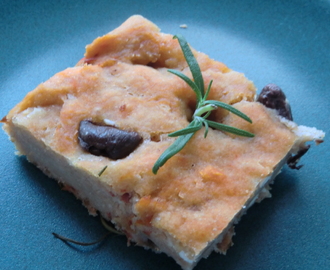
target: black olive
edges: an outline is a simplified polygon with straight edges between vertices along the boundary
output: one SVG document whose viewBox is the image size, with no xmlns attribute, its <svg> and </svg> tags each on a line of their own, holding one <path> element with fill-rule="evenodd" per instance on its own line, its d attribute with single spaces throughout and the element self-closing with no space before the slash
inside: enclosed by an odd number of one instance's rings
<svg viewBox="0 0 330 270">
<path fill-rule="evenodd" d="M 108 157 L 115 160 L 124 158 L 134 151 L 137 147 L 142 141 L 142 137 L 138 133 L 125 131 L 111 126 L 98 125 L 91 122 L 87 120 L 80 121 L 78 136 L 79 143 L 81 147 L 90 153 L 97 156 L 103 156 Z"/>
<path fill-rule="evenodd" d="M 257 100 L 259 102 L 266 106 L 268 108 L 275 109 L 278 113 L 280 116 L 284 117 L 289 120 L 293 121 L 290 104 L 288 102 L 284 93 L 280 87 L 274 84 L 267 84 L 262 90 Z"/>
</svg>

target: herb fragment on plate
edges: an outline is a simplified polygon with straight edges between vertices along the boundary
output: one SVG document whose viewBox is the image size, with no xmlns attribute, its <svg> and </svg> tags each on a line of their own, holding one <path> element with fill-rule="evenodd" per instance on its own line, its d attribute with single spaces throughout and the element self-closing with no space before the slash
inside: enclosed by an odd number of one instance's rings
<svg viewBox="0 0 330 270">
<path fill-rule="evenodd" d="M 184 37 L 180 35 L 176 35 L 172 38 L 178 39 L 182 51 L 191 72 L 193 80 L 184 74 L 177 70 L 170 69 L 167 71 L 179 77 L 187 83 L 196 94 L 197 100 L 196 108 L 191 121 L 187 127 L 169 134 L 168 137 L 179 137 L 166 149 L 155 163 L 152 169 L 153 174 L 157 174 L 158 170 L 162 166 L 172 157 L 184 148 L 188 141 L 192 138 L 194 134 L 204 126 L 205 127 L 204 138 L 206 138 L 208 133 L 209 127 L 228 132 L 241 136 L 250 137 L 254 137 L 254 134 L 244 130 L 212 121 L 207 119 L 213 110 L 215 110 L 219 107 L 225 109 L 251 123 L 253 121 L 246 115 L 232 106 L 222 102 L 214 100 L 206 100 L 211 89 L 212 83 L 213 81 L 211 80 L 205 93 L 203 76 L 197 61 Z"/>
</svg>

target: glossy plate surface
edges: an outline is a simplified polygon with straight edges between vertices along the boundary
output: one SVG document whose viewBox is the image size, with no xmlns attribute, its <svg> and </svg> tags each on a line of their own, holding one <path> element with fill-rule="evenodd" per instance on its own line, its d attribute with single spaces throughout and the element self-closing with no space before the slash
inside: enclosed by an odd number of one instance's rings
<svg viewBox="0 0 330 270">
<path fill-rule="evenodd" d="M 295 121 L 300 124 L 318 127 L 326 132 L 330 131 L 329 107 L 330 99 L 330 1 L 309 1 L 305 0 L 283 1 L 240 0 L 212 1 L 90 1 L 12 1 L 4 0 L 0 5 L 0 96 L 0 116 L 2 117 L 31 90 L 57 72 L 74 65 L 83 56 L 85 45 L 91 43 L 93 39 L 112 30 L 133 14 L 141 14 L 155 23 L 166 33 L 182 33 L 193 47 L 228 65 L 232 69 L 245 73 L 248 78 L 254 81 L 258 89 L 271 82 L 280 85 L 285 92 L 292 106 Z M 88 216 L 86 209 L 71 194 L 61 191 L 55 181 L 49 179 L 23 157 L 14 156 L 14 147 L 5 134 L 0 132 L 1 143 L 0 176 L 0 264 L 2 269 L 179 269 L 173 260 L 162 254 L 156 254 L 134 246 L 127 247 L 125 237 L 112 236 L 99 245 L 91 247 L 80 247 L 65 244 L 50 233 L 54 232 L 83 241 L 92 241 L 103 235 L 105 231 L 98 219 Z M 293 171 L 286 167 L 278 177 L 272 191 L 274 197 L 254 206 L 236 227 L 235 244 L 225 256 L 214 254 L 199 263 L 196 269 L 246 270 L 251 269 L 330 269 L 330 203 L 329 144 L 326 137 L 325 143 L 317 147 L 313 146 L 301 162 L 304 166 L 300 171 Z M 184 23 L 188 28 L 179 28 Z"/>
</svg>

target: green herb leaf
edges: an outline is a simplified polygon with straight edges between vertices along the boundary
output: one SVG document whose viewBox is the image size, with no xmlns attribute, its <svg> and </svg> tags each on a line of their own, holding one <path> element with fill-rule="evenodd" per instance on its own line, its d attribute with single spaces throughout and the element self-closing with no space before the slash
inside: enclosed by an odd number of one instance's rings
<svg viewBox="0 0 330 270">
<path fill-rule="evenodd" d="M 206 138 L 208 133 L 209 127 L 209 126 L 208 122 L 204 119 L 203 123 L 205 127 L 204 138 Z"/>
<path fill-rule="evenodd" d="M 176 139 L 172 145 L 167 148 L 159 158 L 154 165 L 152 170 L 154 174 L 158 174 L 157 173 L 160 167 L 164 165 L 167 161 L 169 159 L 182 150 L 187 143 L 192 137 L 195 133 L 188 133 L 190 134 L 183 135 Z M 191 122 L 189 126 L 191 127 L 195 125 L 197 123 L 195 122 Z"/>
<path fill-rule="evenodd" d="M 197 100 L 202 100 L 202 94 L 197 85 L 196 85 L 194 81 L 193 81 L 188 77 L 184 74 L 176 70 L 169 69 L 168 72 L 169 72 L 179 77 L 185 81 L 192 89 L 196 94 L 197 96 Z"/>
<path fill-rule="evenodd" d="M 185 135 L 190 133 L 194 133 L 201 129 L 202 128 L 202 124 L 201 121 L 199 125 L 191 126 L 189 126 L 186 128 L 176 131 L 167 135 L 170 137 L 175 137 Z"/>
<path fill-rule="evenodd" d="M 223 108 L 231 112 L 236 115 L 249 122 L 252 123 L 252 120 L 245 114 L 238 110 L 232 106 L 228 104 L 219 101 L 213 100 L 207 100 L 203 103 L 208 104 L 212 104 L 219 107 Z"/>
<path fill-rule="evenodd" d="M 193 116 L 195 117 L 199 117 L 203 115 L 204 114 L 210 113 L 212 111 L 217 109 L 217 106 L 216 106 L 212 104 L 207 104 L 202 106 L 197 109 L 196 110 Z"/>
<path fill-rule="evenodd" d="M 199 90 L 201 94 L 201 97 L 204 97 L 204 82 L 201 71 L 199 65 L 192 52 L 187 42 L 183 36 L 178 34 L 179 35 L 174 36 L 175 39 L 178 39 L 180 46 L 188 65 L 192 74 L 194 81 L 198 87 Z"/>
<path fill-rule="evenodd" d="M 211 88 L 213 81 L 214 80 L 211 80 L 208 86 L 207 90 L 203 99 L 204 102 L 207 98 L 211 89 Z"/>
<path fill-rule="evenodd" d="M 157 173 L 160 167 L 164 165 L 167 161 L 169 159 L 182 150 L 187 143 L 192 137 L 195 134 L 193 133 L 189 133 L 191 134 L 184 135 L 175 140 L 175 142 L 167 149 L 165 151 L 159 158 L 154 165 L 152 170 L 154 174 L 158 174 Z"/>
<path fill-rule="evenodd" d="M 204 120 L 208 123 L 208 125 L 219 130 L 221 130 L 232 133 L 236 135 L 247 137 L 254 137 L 254 134 L 251 133 L 247 131 L 230 126 L 216 122 L 208 120 Z"/>
</svg>

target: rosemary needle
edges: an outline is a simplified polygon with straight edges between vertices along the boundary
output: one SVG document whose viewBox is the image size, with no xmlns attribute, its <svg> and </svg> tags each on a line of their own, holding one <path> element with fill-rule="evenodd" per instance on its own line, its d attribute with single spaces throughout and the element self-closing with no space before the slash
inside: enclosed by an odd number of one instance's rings
<svg viewBox="0 0 330 270">
<path fill-rule="evenodd" d="M 204 138 L 206 138 L 210 127 L 232 133 L 240 136 L 251 137 L 255 135 L 247 131 L 212 121 L 206 119 L 211 113 L 211 112 L 219 107 L 227 110 L 248 122 L 252 123 L 252 120 L 247 115 L 228 104 L 214 100 L 207 100 L 213 81 L 211 80 L 205 93 L 203 76 L 197 61 L 184 37 L 180 35 L 173 36 L 173 38 L 178 40 L 183 54 L 191 72 L 193 80 L 184 74 L 177 70 L 170 69 L 167 71 L 177 76 L 186 82 L 196 94 L 197 102 L 195 111 L 191 123 L 185 128 L 169 134 L 168 137 L 178 137 L 161 155 L 155 163 L 152 169 L 153 174 L 157 174 L 160 167 L 164 165 L 167 161 L 169 159 L 182 150 L 195 133 L 203 127 L 205 127 Z"/>
<path fill-rule="evenodd" d="M 102 175 L 107 168 L 108 166 L 107 165 L 103 167 L 103 168 L 98 174 L 99 177 Z"/>
</svg>

